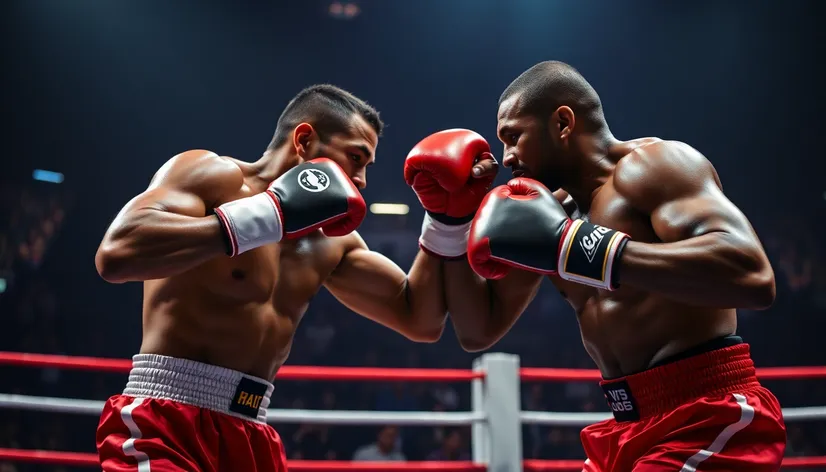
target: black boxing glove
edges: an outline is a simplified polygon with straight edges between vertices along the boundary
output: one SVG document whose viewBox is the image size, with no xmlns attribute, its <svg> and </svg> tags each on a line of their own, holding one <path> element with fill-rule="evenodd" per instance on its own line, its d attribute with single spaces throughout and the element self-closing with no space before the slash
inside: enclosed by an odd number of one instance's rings
<svg viewBox="0 0 826 472">
<path fill-rule="evenodd" d="M 320 228 L 326 236 L 343 236 L 355 230 L 362 222 L 366 213 L 366 205 L 361 195 L 344 171 L 329 158 L 317 158 L 294 167 L 279 177 L 262 193 L 226 203 L 214 209 L 219 219 L 229 242 L 228 255 L 234 256 L 255 248 L 286 239 L 296 239 Z"/>
<path fill-rule="evenodd" d="M 544 274 L 555 274 L 564 279 L 611 291 L 618 287 L 612 275 L 616 272 L 615 264 L 629 238 L 627 234 L 580 220 L 571 220 L 562 206 L 542 184 L 532 179 L 517 178 L 491 191 L 485 198 L 472 223 L 468 245 L 468 257 L 471 266 L 476 273 L 488 279 L 499 279 L 505 276 L 512 267 Z"/>
</svg>

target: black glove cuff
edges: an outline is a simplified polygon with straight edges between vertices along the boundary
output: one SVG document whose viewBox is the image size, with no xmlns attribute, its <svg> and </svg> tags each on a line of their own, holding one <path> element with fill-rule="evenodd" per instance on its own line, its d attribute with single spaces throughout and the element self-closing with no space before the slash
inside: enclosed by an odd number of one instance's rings
<svg viewBox="0 0 826 472">
<path fill-rule="evenodd" d="M 566 233 L 559 256 L 559 276 L 564 279 L 606 290 L 616 290 L 618 262 L 629 236 L 625 233 L 580 220 L 574 220 Z"/>
</svg>

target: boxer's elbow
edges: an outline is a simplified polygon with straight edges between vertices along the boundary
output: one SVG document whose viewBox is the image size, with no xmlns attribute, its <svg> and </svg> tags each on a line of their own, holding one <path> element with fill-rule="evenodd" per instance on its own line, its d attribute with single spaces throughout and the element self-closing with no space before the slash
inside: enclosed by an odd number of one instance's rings
<svg viewBox="0 0 826 472">
<path fill-rule="evenodd" d="M 488 330 L 464 330 L 456 329 L 457 339 L 463 350 L 473 353 L 487 350 L 496 344 L 504 334 Z"/>
<path fill-rule="evenodd" d="M 747 295 L 746 295 L 748 306 L 743 308 L 756 310 L 767 309 L 774 303 L 776 296 L 776 286 L 774 273 L 770 265 L 766 262 L 764 267 L 757 271 L 753 271 L 747 275 L 744 285 Z"/>
<path fill-rule="evenodd" d="M 465 351 L 474 353 L 490 349 L 502 339 L 507 333 L 524 308 L 521 304 L 505 304 L 495 301 L 486 313 L 481 309 L 477 311 L 466 311 L 459 316 L 454 313 L 450 315 L 460 345 Z"/>
<path fill-rule="evenodd" d="M 118 243 L 104 241 L 99 248 L 95 257 L 95 263 L 97 271 L 100 277 L 107 282 L 117 284 L 124 283 L 132 280 L 129 273 L 130 263 L 131 258 L 127 255 L 125 250 Z"/>
<path fill-rule="evenodd" d="M 768 259 L 763 250 L 759 246 L 755 245 L 747 249 L 739 249 L 739 257 L 732 260 L 739 260 L 739 265 L 741 272 L 741 276 L 737 278 L 742 292 L 744 306 L 737 307 L 755 310 L 767 309 L 774 303 L 776 295 L 775 277 L 774 272 Z"/>
<path fill-rule="evenodd" d="M 428 327 L 411 329 L 404 333 L 405 337 L 414 342 L 421 343 L 435 343 L 439 341 L 443 333 L 444 328 L 442 325 L 437 327 Z"/>
<path fill-rule="evenodd" d="M 728 307 L 756 310 L 766 309 L 773 304 L 776 296 L 775 277 L 770 262 L 759 244 L 747 237 L 740 236 L 735 233 L 720 233 L 716 235 L 715 244 L 708 254 L 715 262 L 715 270 L 708 271 L 720 275 L 707 277 L 708 283 L 713 284 L 715 290 L 724 290 L 728 295 Z"/>
<path fill-rule="evenodd" d="M 495 338 L 487 338 L 476 336 L 466 336 L 460 335 L 457 336 L 460 346 L 467 352 L 474 353 L 484 351 L 490 348 L 499 340 Z"/>
</svg>

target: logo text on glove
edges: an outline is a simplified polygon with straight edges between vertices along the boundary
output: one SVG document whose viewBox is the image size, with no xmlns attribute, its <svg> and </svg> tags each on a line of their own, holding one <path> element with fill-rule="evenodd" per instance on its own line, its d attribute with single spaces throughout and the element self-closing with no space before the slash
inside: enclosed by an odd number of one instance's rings
<svg viewBox="0 0 826 472">
<path fill-rule="evenodd" d="M 589 263 L 593 262 L 594 257 L 600 244 L 605 235 L 613 230 L 598 225 L 594 225 L 594 229 L 590 234 L 585 236 L 580 240 L 580 244 L 587 258 Z"/>
</svg>

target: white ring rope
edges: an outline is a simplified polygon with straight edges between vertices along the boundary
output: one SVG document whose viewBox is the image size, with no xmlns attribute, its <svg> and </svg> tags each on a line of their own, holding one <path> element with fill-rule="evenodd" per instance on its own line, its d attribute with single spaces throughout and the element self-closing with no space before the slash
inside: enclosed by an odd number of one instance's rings
<svg viewBox="0 0 826 472">
<path fill-rule="evenodd" d="M 342 425 L 384 425 L 382 424 L 444 426 L 466 425 L 487 420 L 483 413 L 463 412 L 401 412 L 379 411 L 343 411 L 292 409 L 268 409 L 267 414 L 267 423 L 296 423 Z M 0 408 L 14 408 L 26 410 L 93 415 L 100 415 L 104 405 L 104 401 L 8 394 L 0 393 Z M 610 413 L 585 413 L 522 411 L 519 418 L 523 424 L 530 424 L 568 426 L 586 426 L 610 418 Z M 826 419 L 826 406 L 814 407 L 783 408 L 784 419 L 788 421 L 809 421 Z"/>
<path fill-rule="evenodd" d="M 584 426 L 611 418 L 611 413 L 573 413 L 551 412 L 529 411 L 521 411 L 520 418 L 523 424 L 555 425 L 564 426 Z M 805 421 L 822 420 L 826 419 L 826 406 L 819 407 L 782 408 L 784 420 L 789 421 Z"/>
<path fill-rule="evenodd" d="M 556 425 L 559 426 L 586 426 L 610 418 L 612 414 L 605 412 L 584 413 L 562 412 L 521 411 L 520 415 L 520 419 L 523 424 Z"/>
<path fill-rule="evenodd" d="M 467 425 L 485 420 L 483 413 L 463 412 L 440 412 L 436 413 L 426 412 L 343 411 L 292 409 L 267 409 L 267 423 L 296 423 L 342 425 L 384 425 L 388 424 L 401 425 L 440 425 L 448 426 Z M 103 401 L 8 394 L 0 393 L 0 408 L 15 408 L 27 410 L 94 415 L 100 415 L 104 405 Z"/>
<path fill-rule="evenodd" d="M 782 409 L 784 420 L 800 421 L 815 420 L 821 420 L 826 419 L 826 406 L 822 407 L 808 407 L 788 408 Z"/>
</svg>

